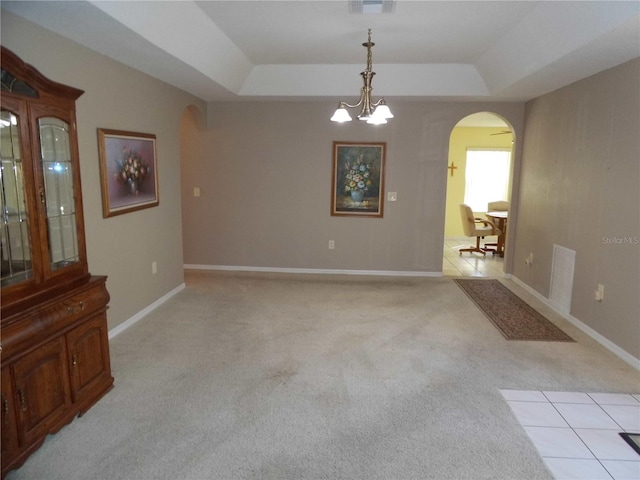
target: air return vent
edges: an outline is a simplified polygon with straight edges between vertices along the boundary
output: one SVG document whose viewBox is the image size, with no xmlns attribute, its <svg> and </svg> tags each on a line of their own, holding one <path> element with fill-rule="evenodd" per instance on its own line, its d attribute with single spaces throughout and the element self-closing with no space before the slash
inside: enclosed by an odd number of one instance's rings
<svg viewBox="0 0 640 480">
<path fill-rule="evenodd" d="M 349 0 L 349 13 L 364 14 L 391 13 L 395 10 L 396 0 Z"/>
<path fill-rule="evenodd" d="M 549 300 L 552 305 L 562 313 L 569 314 L 571 306 L 573 284 L 576 252 L 565 247 L 554 244 L 553 253 Z"/>
</svg>

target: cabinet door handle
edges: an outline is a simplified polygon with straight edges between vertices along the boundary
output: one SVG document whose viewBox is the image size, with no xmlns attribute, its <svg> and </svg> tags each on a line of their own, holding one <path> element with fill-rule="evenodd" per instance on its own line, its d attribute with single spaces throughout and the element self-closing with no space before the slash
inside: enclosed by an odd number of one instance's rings
<svg viewBox="0 0 640 480">
<path fill-rule="evenodd" d="M 26 411 L 27 409 L 27 407 L 25 399 L 25 395 L 23 391 L 24 390 L 19 390 L 18 393 L 20 399 L 20 403 L 22 411 Z"/>
<path fill-rule="evenodd" d="M 73 354 L 72 357 L 72 365 L 75 366 L 77 365 L 77 358 L 76 354 Z"/>
<path fill-rule="evenodd" d="M 2 406 L 3 412 L 5 416 L 4 420 L 6 424 L 8 421 L 9 407 L 8 400 L 5 398 L 3 398 L 2 401 Z"/>
</svg>

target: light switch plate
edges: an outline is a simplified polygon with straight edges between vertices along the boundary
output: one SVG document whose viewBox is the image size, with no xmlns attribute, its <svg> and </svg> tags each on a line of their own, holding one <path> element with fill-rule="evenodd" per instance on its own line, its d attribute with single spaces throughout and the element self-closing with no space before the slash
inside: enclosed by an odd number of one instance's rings
<svg viewBox="0 0 640 480">
<path fill-rule="evenodd" d="M 397 192 L 388 192 L 388 193 L 387 197 L 388 201 L 393 202 L 397 201 Z"/>
</svg>

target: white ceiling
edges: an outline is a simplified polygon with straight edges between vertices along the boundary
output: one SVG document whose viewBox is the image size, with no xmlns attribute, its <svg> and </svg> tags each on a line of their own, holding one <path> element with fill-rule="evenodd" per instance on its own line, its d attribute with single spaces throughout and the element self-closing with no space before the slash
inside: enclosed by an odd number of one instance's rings
<svg viewBox="0 0 640 480">
<path fill-rule="evenodd" d="M 385 99 L 486 100 L 527 100 L 640 56 L 640 1 L 426 1 L 398 0 L 392 13 L 370 14 L 349 13 L 349 0 L 227 1 L 1 1 L 2 8 L 208 101 L 237 99 L 266 100 L 356 100 L 361 86 L 360 73 L 365 67 L 367 31 L 371 27 L 373 43 L 374 97 L 385 95 Z"/>
</svg>

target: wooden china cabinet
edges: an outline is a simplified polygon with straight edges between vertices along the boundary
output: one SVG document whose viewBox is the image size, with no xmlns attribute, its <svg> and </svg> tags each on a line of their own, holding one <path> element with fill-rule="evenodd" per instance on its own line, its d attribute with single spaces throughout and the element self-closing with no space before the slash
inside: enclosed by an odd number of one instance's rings
<svg viewBox="0 0 640 480">
<path fill-rule="evenodd" d="M 75 102 L 83 91 L 50 81 L 6 48 L 1 47 L 0 187 L 1 307 L 0 327 L 1 349 L 1 448 L 2 478 L 10 470 L 18 467 L 41 445 L 48 434 L 56 432 L 76 416 L 84 413 L 113 386 L 110 365 L 106 312 L 109 299 L 104 277 L 91 275 L 88 271 L 85 243 L 75 112 Z"/>
</svg>

